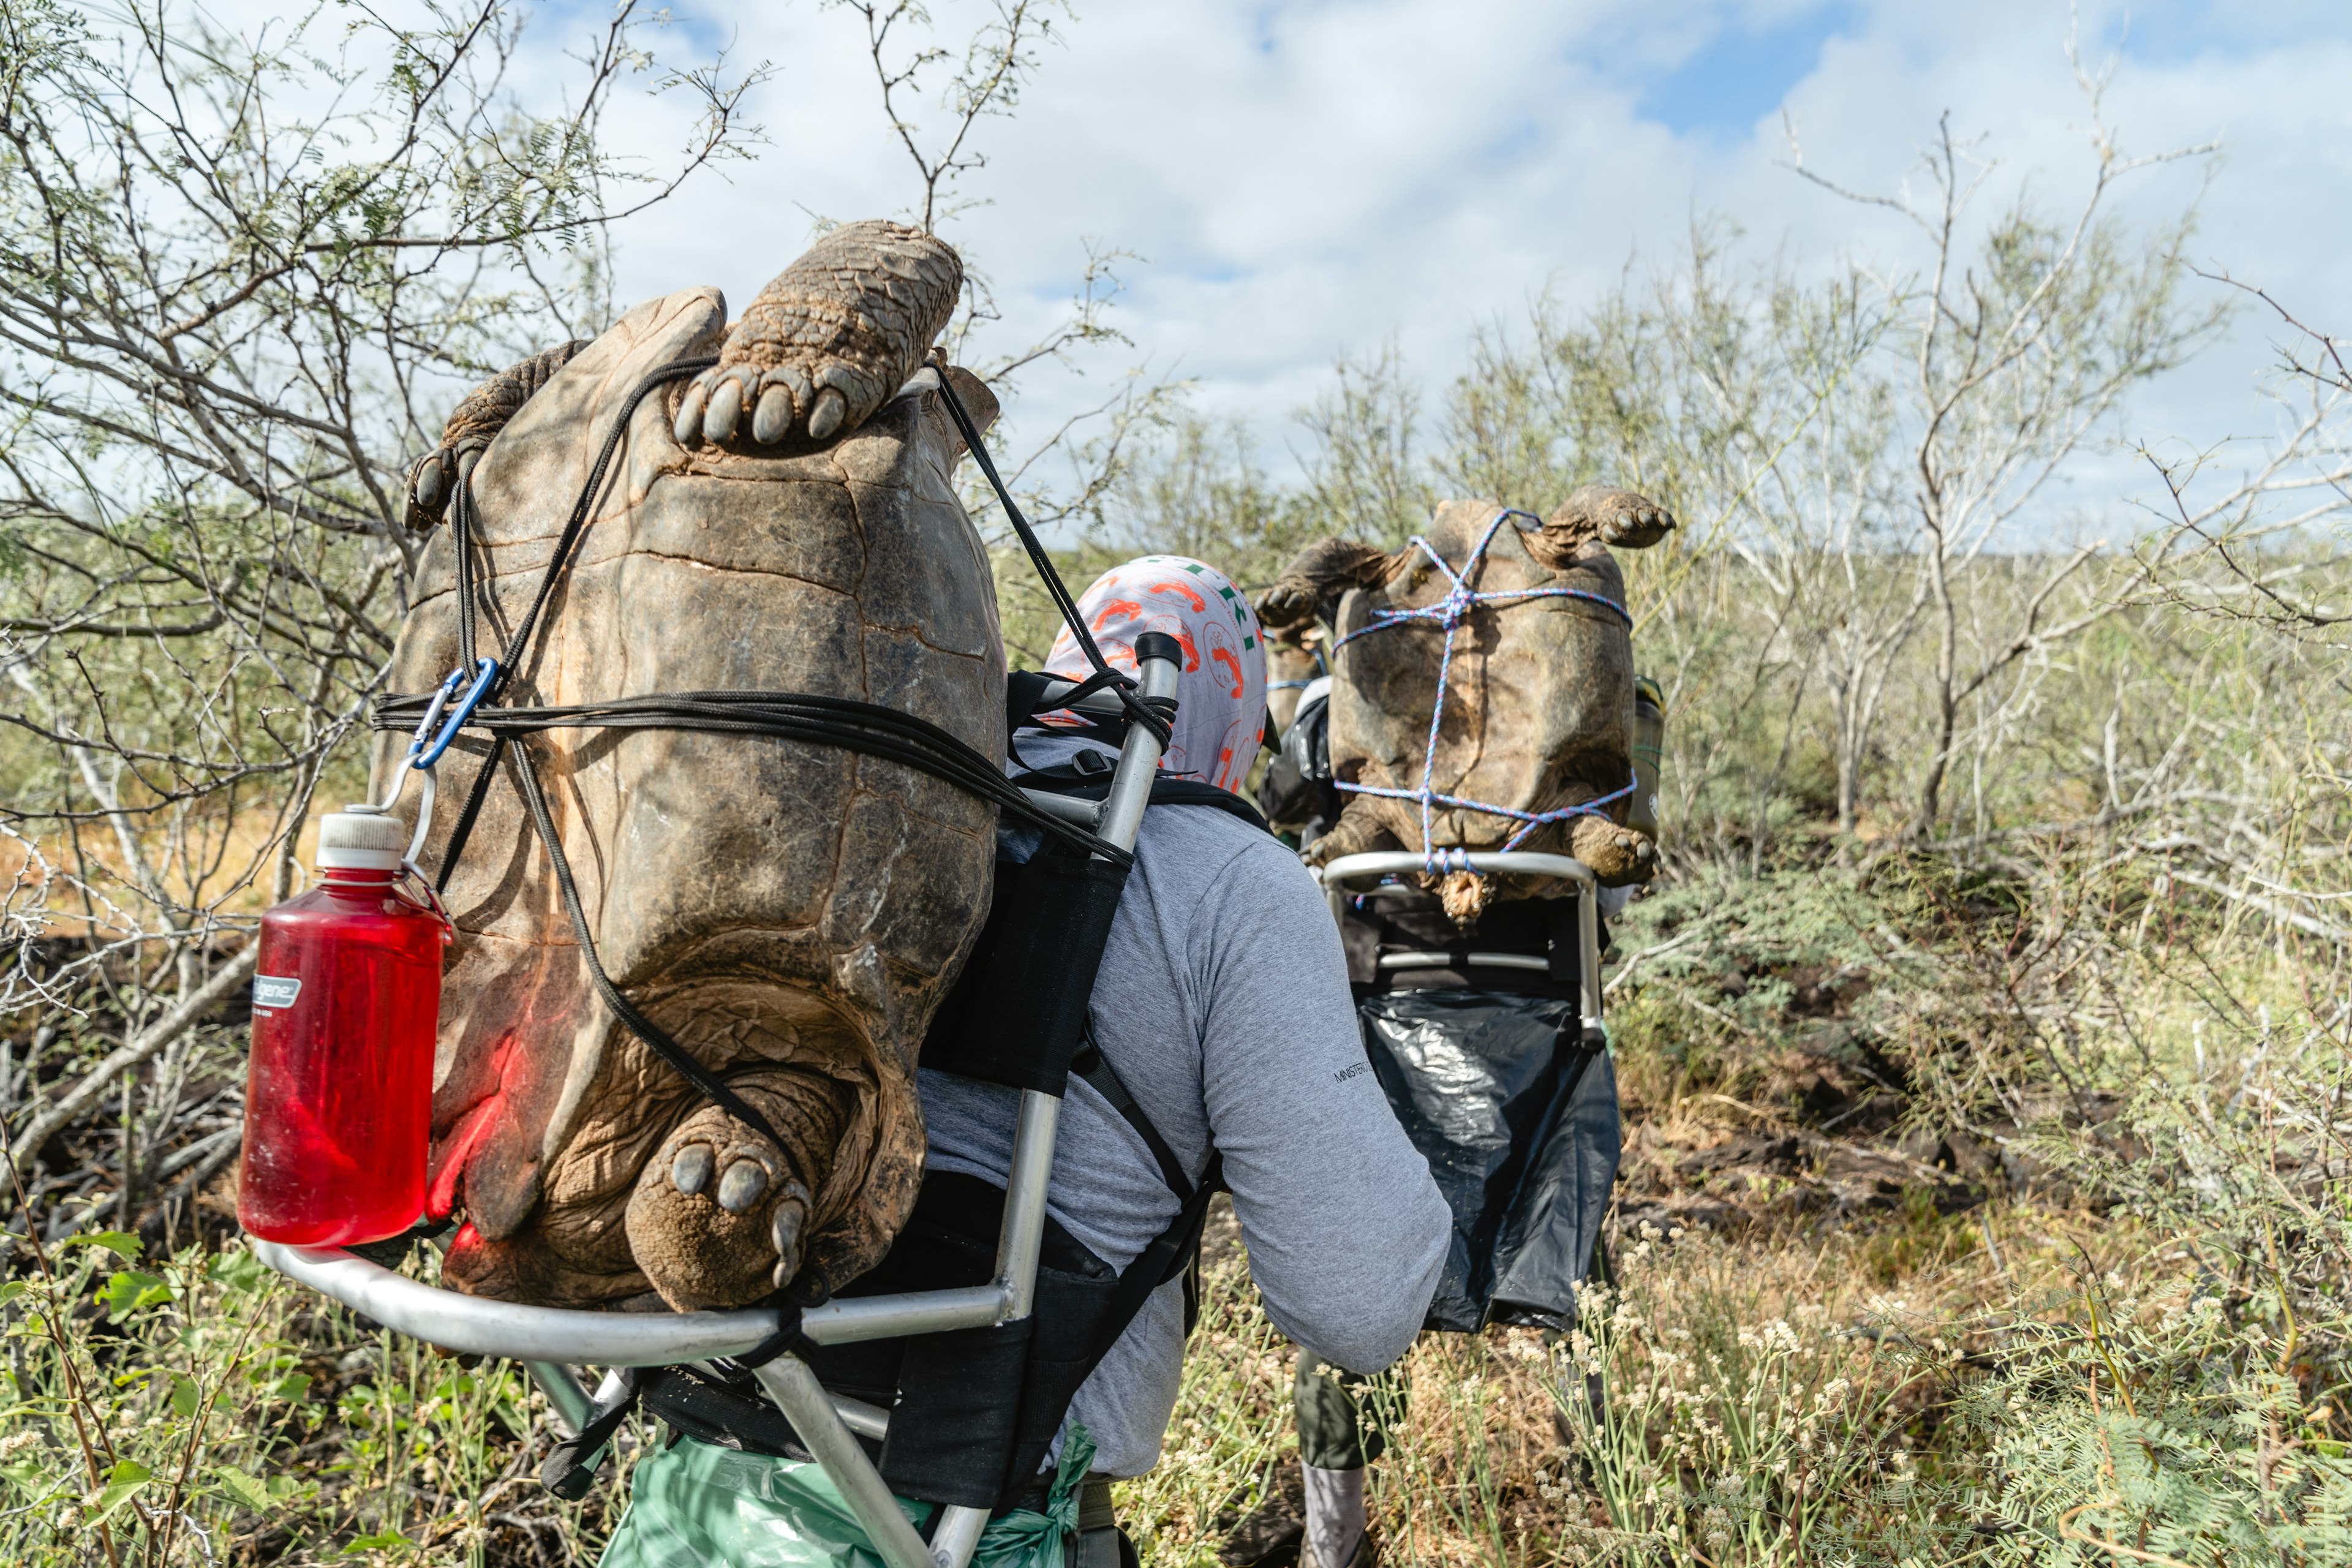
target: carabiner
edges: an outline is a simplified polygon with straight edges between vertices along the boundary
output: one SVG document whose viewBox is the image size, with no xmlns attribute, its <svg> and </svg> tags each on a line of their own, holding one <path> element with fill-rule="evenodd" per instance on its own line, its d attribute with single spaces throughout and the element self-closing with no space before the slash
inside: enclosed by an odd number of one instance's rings
<svg viewBox="0 0 2352 1568">
<path fill-rule="evenodd" d="M 467 672 L 460 667 L 452 671 L 434 694 L 412 737 L 412 742 L 404 760 L 411 766 L 429 766 L 429 763 L 418 763 L 416 760 L 425 749 L 443 711 L 451 699 L 464 684 Z"/>
<path fill-rule="evenodd" d="M 500 671 L 497 659 L 482 656 L 472 681 L 452 709 L 448 707 L 451 696 L 467 678 L 462 667 L 453 671 L 435 696 L 417 731 L 410 752 L 411 766 L 419 770 L 431 770 L 488 694 Z M 436 720 L 441 720 L 445 708 L 449 709 L 436 733 L 433 728 Z"/>
</svg>

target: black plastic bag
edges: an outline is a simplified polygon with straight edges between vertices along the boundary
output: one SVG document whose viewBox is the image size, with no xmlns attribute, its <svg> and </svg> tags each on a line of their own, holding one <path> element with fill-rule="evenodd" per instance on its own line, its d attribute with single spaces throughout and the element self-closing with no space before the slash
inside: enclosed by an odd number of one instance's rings
<svg viewBox="0 0 2352 1568">
<path fill-rule="evenodd" d="M 1587 1056 L 1574 1002 L 1475 990 L 1400 991 L 1363 998 L 1360 1012 L 1369 1058 L 1402 1124 L 1426 1159 L 1455 1216 L 1451 1251 L 1425 1325 L 1442 1331 L 1474 1331 L 1491 1321 L 1566 1330 L 1575 1319 L 1573 1287 L 1588 1271 L 1618 1163 L 1622 1140 L 1613 1072 L 1606 1052 Z"/>
</svg>

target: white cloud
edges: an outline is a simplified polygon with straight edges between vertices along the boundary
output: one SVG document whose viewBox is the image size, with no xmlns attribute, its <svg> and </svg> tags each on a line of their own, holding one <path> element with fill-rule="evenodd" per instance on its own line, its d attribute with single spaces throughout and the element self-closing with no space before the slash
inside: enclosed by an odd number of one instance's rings
<svg viewBox="0 0 2352 1568">
<path fill-rule="evenodd" d="M 2078 200 L 2088 178 L 2084 109 L 2063 55 L 2068 9 L 2050 0 L 1685 0 L 1637 8 L 1590 1 L 1195 3 L 1091 5 L 1053 49 L 1013 119 L 983 124 L 976 141 L 990 163 L 965 188 L 988 202 L 949 230 L 994 282 L 1009 341 L 1042 331 L 1063 306 L 1089 238 L 1142 253 L 1117 316 L 1141 357 L 1200 379 L 1202 406 L 1250 419 L 1276 454 L 1335 355 L 1395 338 L 1434 390 L 1455 372 L 1474 324 L 1515 317 L 1547 287 L 1570 305 L 1598 297 L 1632 258 L 1671 259 L 1695 214 L 1733 217 L 1755 247 L 1807 266 L 1856 252 L 1898 268 L 1918 254 L 1899 219 L 1842 203 L 1786 171 L 1780 108 L 1800 127 L 1809 164 L 1871 192 L 1898 192 L 1942 110 L 2001 162 L 1995 195 L 2025 181 L 2054 205 Z M 2224 149 L 2194 255 L 2321 313 L 2339 309 L 2352 206 L 2342 199 L 2352 142 L 2352 17 L 2339 5 L 2278 3 L 2141 6 L 2106 108 L 2128 151 L 2218 140 Z M 903 208 L 913 182 L 881 115 L 856 16 L 838 9 L 707 6 L 679 25 L 694 37 L 732 29 L 737 55 L 781 68 L 753 105 L 772 140 L 759 163 L 706 181 L 621 234 L 624 297 L 714 280 L 738 306 L 806 243 L 811 212 L 845 219 Z M 2268 357 L 2269 325 L 2248 314 L 2230 343 L 2140 399 L 2134 428 L 2200 439 L 2260 422 L 2248 385 Z M 1037 428 L 1093 400 L 1125 357 L 1030 379 L 1015 413 Z M 2200 170 L 2182 166 L 2141 176 L 2121 195 L 2121 211 L 2158 221 L 2199 195 Z M 2127 19 L 2118 4 L 2084 5 L 2084 36 L 2111 49 Z M 615 124 L 634 143 L 657 149 L 678 139 L 658 110 Z M 981 10 L 956 0 L 934 8 L 950 33 Z M 570 24 L 545 17 L 542 44 Z"/>
</svg>

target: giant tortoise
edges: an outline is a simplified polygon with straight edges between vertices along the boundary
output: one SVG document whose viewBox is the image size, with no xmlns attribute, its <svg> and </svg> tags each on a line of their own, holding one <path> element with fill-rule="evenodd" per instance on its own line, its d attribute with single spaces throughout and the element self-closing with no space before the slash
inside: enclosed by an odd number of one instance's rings
<svg viewBox="0 0 2352 1568">
<path fill-rule="evenodd" d="M 1486 499 L 1443 503 L 1420 541 L 1394 552 L 1343 538 L 1308 545 L 1260 601 L 1261 619 L 1274 636 L 1321 616 L 1329 630 L 1331 763 L 1346 803 L 1337 826 L 1308 850 L 1315 864 L 1363 851 L 1402 848 L 1432 857 L 1427 880 L 1457 921 L 1468 924 L 1497 892 L 1493 880 L 1442 865 L 1441 850 L 1545 849 L 1574 854 L 1611 887 L 1648 880 L 1656 864 L 1653 840 L 1623 823 L 1630 784 L 1633 674 L 1623 577 L 1608 546 L 1646 548 L 1675 525 L 1669 513 L 1634 492 L 1588 486 L 1541 520 Z"/>
<path fill-rule="evenodd" d="M 569 729 L 526 736 L 508 748 L 445 896 L 459 934 L 446 979 L 434 1103 L 432 1208 L 464 1215 L 443 1279 L 469 1292 L 545 1304 L 735 1307 L 772 1295 L 818 1300 L 877 1261 L 908 1213 L 920 1175 L 925 1135 L 913 1079 L 919 1043 L 988 912 L 995 808 L 933 777 L 859 752 L 763 737 L 663 730 Z M 963 447 L 934 390 L 907 389 L 959 298 L 962 268 L 951 248 L 919 230 L 870 221 L 836 228 L 771 283 L 731 326 L 718 289 L 692 289 L 637 305 L 600 336 L 527 360 L 467 396 L 410 479 L 410 524 L 434 528 L 469 483 L 483 652 L 510 635 L 619 411 L 650 372 L 685 357 L 717 354 L 717 364 L 646 396 L 630 417 L 572 566 L 500 701 L 553 706 L 651 693 L 763 689 L 856 699 L 929 719 L 992 760 L 1002 758 L 1004 668 L 989 562 L 951 479 Z M 622 993 L 777 1130 L 774 1142 L 699 1093 L 622 1026 L 599 998 L 516 786 L 520 766 L 537 770 L 606 970 Z M 429 691 L 460 656 L 452 530 L 428 541 L 393 663 L 394 690 Z M 436 867 L 488 745 L 469 731 L 439 768 L 441 805 L 423 864 Z M 997 405 L 976 377 L 940 366 L 982 426 Z M 379 784 L 400 763 L 400 741 L 389 738 L 374 755 Z"/>
</svg>

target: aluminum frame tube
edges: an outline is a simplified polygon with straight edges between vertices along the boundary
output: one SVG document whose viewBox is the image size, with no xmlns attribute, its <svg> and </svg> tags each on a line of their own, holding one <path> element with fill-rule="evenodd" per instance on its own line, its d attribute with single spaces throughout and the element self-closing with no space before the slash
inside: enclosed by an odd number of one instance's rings
<svg viewBox="0 0 2352 1568">
<path fill-rule="evenodd" d="M 1469 869 L 1481 874 L 1554 877 L 1577 881 L 1587 887 L 1597 887 L 1597 878 L 1591 868 L 1572 857 L 1535 851 L 1472 852 L 1466 857 Z M 1326 887 L 1346 891 L 1346 884 L 1360 880 L 1377 880 L 1380 877 L 1425 872 L 1429 869 L 1428 857 L 1412 851 L 1378 851 L 1341 857 L 1324 866 L 1319 873 Z M 1448 851 L 1449 869 L 1458 858 Z"/>
<path fill-rule="evenodd" d="M 549 1401 L 551 1424 L 566 1440 L 578 1435 L 589 1419 L 594 1405 L 593 1397 L 568 1365 L 558 1362 L 541 1360 L 520 1363 L 529 1376 Z"/>
<path fill-rule="evenodd" d="M 1097 828 L 1102 810 L 1101 804 L 1052 792 L 1024 788 L 1022 793 L 1034 805 L 1060 819 L 1070 822 L 1091 831 Z"/>
<path fill-rule="evenodd" d="M 950 1505 L 945 1507 L 932 1531 L 930 1541 L 932 1558 L 938 1568 L 967 1568 L 979 1540 L 990 1520 L 989 1510 Z"/>
<path fill-rule="evenodd" d="M 489 1300 L 425 1284 L 336 1248 L 294 1248 L 267 1241 L 256 1243 L 257 1253 L 268 1267 L 397 1332 L 457 1352 L 522 1361 L 558 1409 L 572 1419 L 560 1385 L 550 1389 L 546 1373 L 569 1377 L 569 1366 L 667 1365 L 743 1353 L 772 1336 L 775 1318 L 767 1309 L 728 1312 L 618 1313 L 557 1309 Z M 1012 1296 L 1003 1285 L 838 1300 L 803 1311 L 802 1331 L 816 1342 L 828 1344 L 992 1325 L 1006 1320 Z"/>
<path fill-rule="evenodd" d="M 1076 690 L 1081 682 L 1063 679 L 1049 679 L 1038 705 L 1039 710 L 1050 712 L 1063 707 L 1074 711 L 1110 719 L 1124 718 L 1125 709 L 1114 691 L 1098 690 L 1074 703 L 1056 701 L 1070 692 Z"/>
<path fill-rule="evenodd" d="M 1130 726 L 1102 812 L 1098 836 L 1123 849 L 1133 848 L 1162 751 L 1156 737 L 1138 724 Z M 1139 661 L 1139 695 L 1153 700 L 1173 698 L 1181 672 L 1174 660 L 1150 658 Z"/>
<path fill-rule="evenodd" d="M 1502 968 L 1549 973 L 1549 960 L 1526 954 L 1482 953 L 1474 952 L 1464 955 L 1461 962 L 1471 967 Z M 1402 970 L 1419 968 L 1453 968 L 1457 962 L 1454 955 L 1436 952 L 1383 953 L 1378 960 L 1380 970 Z"/>
<path fill-rule="evenodd" d="M 832 1394 L 830 1397 L 834 1410 L 845 1426 L 859 1436 L 879 1442 L 887 1438 L 891 1413 L 882 1407 L 839 1394 Z"/>
<path fill-rule="evenodd" d="M 868 1458 L 812 1370 L 795 1356 L 784 1353 L 755 1369 L 755 1378 L 790 1421 L 794 1431 L 852 1509 L 888 1568 L 937 1568 L 931 1550 L 898 1507 L 898 1500 Z"/>
<path fill-rule="evenodd" d="M 622 1397 L 625 1387 L 619 1369 L 607 1369 L 593 1394 L 589 1396 L 589 1414 L 603 1408 Z M 603 1457 L 610 1446 L 609 1442 L 580 1457 L 580 1463 L 592 1470 L 601 1464 Z M 528 1365 L 546 1365 L 553 1363 L 524 1363 Z"/>
<path fill-rule="evenodd" d="M 836 1300 L 803 1311 L 800 1330 L 816 1343 L 827 1345 L 992 1325 L 1006 1321 L 1010 1294 L 1001 1283 L 984 1286 Z"/>
<path fill-rule="evenodd" d="M 1003 1321 L 1027 1318 L 1032 1311 L 1045 1213 L 1047 1188 L 1055 1152 L 1060 1099 L 1034 1090 L 1021 1091 L 997 1260 L 996 1283 L 1008 1298 Z"/>
<path fill-rule="evenodd" d="M 415 1281 L 338 1248 L 302 1248 L 257 1240 L 255 1251 L 265 1264 L 394 1331 L 456 1352 L 523 1361 L 606 1366 L 665 1365 L 745 1353 L 774 1335 L 777 1316 L 772 1310 L 666 1314 L 605 1312 L 529 1306 L 469 1296 Z"/>
<path fill-rule="evenodd" d="M 1582 1023 L 1587 1029 L 1603 1027 L 1601 1013 L 1603 989 L 1601 970 L 1599 933 L 1599 890 L 1597 880 L 1585 884 L 1579 903 L 1577 918 L 1580 943 L 1580 984 L 1581 998 Z"/>
</svg>

